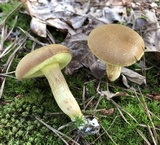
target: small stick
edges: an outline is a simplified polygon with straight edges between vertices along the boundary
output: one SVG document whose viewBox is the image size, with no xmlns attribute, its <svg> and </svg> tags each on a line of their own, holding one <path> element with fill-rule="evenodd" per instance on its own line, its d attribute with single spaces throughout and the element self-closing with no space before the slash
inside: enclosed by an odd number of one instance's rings
<svg viewBox="0 0 160 145">
<path fill-rule="evenodd" d="M 138 129 L 135 130 L 139 133 L 139 134 L 144 140 L 147 144 L 148 145 L 152 145 L 150 143 L 143 133 Z"/>
<path fill-rule="evenodd" d="M 37 117 L 35 117 L 38 121 L 44 125 L 50 130 L 56 134 L 66 145 L 69 145 L 66 140 L 65 141 L 63 137 L 62 139 L 62 136 L 70 140 L 76 144 L 74 145 L 81 145 L 76 142 L 71 138 L 59 131 L 53 128 L 49 125 L 47 124 Z"/>
<path fill-rule="evenodd" d="M 148 117 L 149 121 L 150 121 L 153 128 L 152 131 L 153 129 L 154 138 L 156 139 L 153 139 L 152 133 L 151 136 L 153 141 L 155 145 L 157 145 L 158 141 L 157 135 L 158 136 L 156 131 L 155 126 L 152 120 L 149 109 L 148 108 L 143 95 L 142 94 L 140 90 L 140 87 L 139 90 L 142 97 L 142 101 L 141 102 L 137 95 L 135 90 L 135 94 L 138 100 L 146 113 Z"/>
<path fill-rule="evenodd" d="M 154 145 L 157 145 L 158 142 L 156 141 L 153 133 L 155 132 L 152 132 L 151 127 L 147 125 L 147 127 L 151 136 L 152 139 L 154 143 Z M 153 127 L 153 129 L 154 129 L 154 128 Z"/>
<path fill-rule="evenodd" d="M 102 126 L 102 128 L 107 135 L 110 139 L 115 145 L 118 145 L 109 134 L 106 129 Z"/>
</svg>

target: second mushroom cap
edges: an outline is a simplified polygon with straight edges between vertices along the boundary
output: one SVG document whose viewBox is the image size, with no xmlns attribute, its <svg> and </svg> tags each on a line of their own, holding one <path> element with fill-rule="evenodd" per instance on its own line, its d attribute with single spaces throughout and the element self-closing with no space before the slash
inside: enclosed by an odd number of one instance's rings
<svg viewBox="0 0 160 145">
<path fill-rule="evenodd" d="M 91 32 L 88 38 L 88 44 L 90 49 L 99 59 L 111 64 L 123 66 L 128 66 L 134 63 L 142 57 L 144 53 L 144 42 L 140 35 L 136 32 L 134 30 L 122 25 L 118 24 L 107 24 L 98 27 Z"/>
<path fill-rule="evenodd" d="M 116 80 L 119 76 L 121 71 L 121 67 L 123 66 L 127 66 L 131 65 L 141 58 L 143 56 L 145 45 L 144 47 L 144 42 L 141 36 L 136 32 L 134 30 L 122 25 L 118 24 L 107 24 L 98 27 L 91 31 L 88 38 L 88 45 L 90 49 L 95 56 L 101 60 L 106 63 L 107 67 L 106 69 L 109 80 L 112 81 Z"/>
</svg>

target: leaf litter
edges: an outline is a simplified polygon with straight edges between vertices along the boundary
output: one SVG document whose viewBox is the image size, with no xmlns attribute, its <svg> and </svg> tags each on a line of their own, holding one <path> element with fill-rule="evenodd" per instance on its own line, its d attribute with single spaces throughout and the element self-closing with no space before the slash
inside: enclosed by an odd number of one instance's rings
<svg viewBox="0 0 160 145">
<path fill-rule="evenodd" d="M 66 74 L 71 74 L 76 71 L 82 67 L 89 68 L 91 72 L 97 79 L 101 79 L 105 74 L 104 72 L 105 64 L 99 60 L 92 54 L 88 48 L 87 42 L 87 38 L 90 31 L 99 25 L 110 23 L 123 23 L 135 30 L 142 36 L 145 42 L 146 48 L 145 52 L 160 52 L 160 31 L 157 17 L 155 11 L 160 8 L 154 3 L 149 4 L 144 2 L 121 1 L 115 0 L 117 1 L 103 1 L 97 0 L 89 1 L 67 0 L 61 0 L 47 1 L 49 0 L 41 1 L 32 0 L 30 1 L 26 0 L 22 0 L 28 12 L 32 16 L 31 25 L 31 30 L 41 37 L 46 37 L 46 25 L 52 26 L 63 32 L 68 33 L 65 39 L 62 43 L 72 50 L 73 54 L 73 58 L 71 62 L 66 69 Z M 122 71 L 122 74 L 129 80 L 135 83 L 139 84 L 143 84 L 146 82 L 145 77 L 141 75 L 134 71 L 129 70 Z M 144 4 L 145 8 L 141 6 Z"/>
</svg>

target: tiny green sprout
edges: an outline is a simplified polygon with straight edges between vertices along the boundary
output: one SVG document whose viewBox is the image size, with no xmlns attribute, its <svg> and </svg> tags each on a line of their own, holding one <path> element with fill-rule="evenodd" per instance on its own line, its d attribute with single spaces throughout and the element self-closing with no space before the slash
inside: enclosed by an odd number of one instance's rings
<svg viewBox="0 0 160 145">
<path fill-rule="evenodd" d="M 11 116 L 8 114 L 6 114 L 6 119 L 9 119 Z"/>
<path fill-rule="evenodd" d="M 23 117 L 27 117 L 28 116 L 28 112 L 24 112 L 21 114 Z"/>
<path fill-rule="evenodd" d="M 81 117 L 75 117 L 75 123 L 76 127 L 78 127 L 85 123 L 83 118 Z"/>
<path fill-rule="evenodd" d="M 34 138 L 33 137 L 29 137 L 29 142 L 33 142 L 34 140 Z"/>
<path fill-rule="evenodd" d="M 30 131 L 34 129 L 34 126 L 33 125 L 29 125 L 27 128 L 28 131 Z"/>
<path fill-rule="evenodd" d="M 1 119 L 1 123 L 5 125 L 6 124 L 8 123 L 8 120 L 4 119 Z"/>
<path fill-rule="evenodd" d="M 12 130 L 13 133 L 16 133 L 18 129 L 17 127 L 13 127 Z"/>
<path fill-rule="evenodd" d="M 16 133 L 16 137 L 19 137 L 23 135 L 24 131 L 23 130 L 20 130 Z"/>
</svg>

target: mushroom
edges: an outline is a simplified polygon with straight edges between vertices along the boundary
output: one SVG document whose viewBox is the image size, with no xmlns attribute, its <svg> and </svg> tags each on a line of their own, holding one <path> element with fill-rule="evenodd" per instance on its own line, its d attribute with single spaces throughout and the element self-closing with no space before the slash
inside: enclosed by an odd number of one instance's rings
<svg viewBox="0 0 160 145">
<path fill-rule="evenodd" d="M 91 31 L 88 38 L 88 45 L 92 53 L 98 58 L 106 63 L 106 70 L 108 78 L 110 81 L 114 81 L 119 77 L 121 72 L 121 68 L 124 66 L 129 66 L 133 64 L 137 61 L 143 56 L 145 47 L 144 42 L 141 36 L 136 32 L 132 29 L 131 29 L 126 26 L 118 24 L 106 24 L 98 27 Z"/>
<path fill-rule="evenodd" d="M 77 102 L 73 96 L 62 73 L 61 70 L 62 69 L 70 62 L 72 58 L 72 54 L 70 50 L 66 47 L 62 45 L 58 44 L 51 44 L 53 45 L 48 45 L 33 51 L 25 56 L 21 60 L 17 66 L 15 74 L 17 79 L 19 80 L 36 77 L 45 76 L 47 79 L 51 88 L 54 97 L 58 105 L 63 112 L 69 116 L 72 121 L 79 125 L 78 128 L 83 132 L 87 134 L 93 134 L 98 132 L 99 130 L 99 126 L 98 122 L 95 118 L 91 120 L 92 119 L 88 119 L 83 115 Z M 87 130 L 89 128 L 90 132 L 86 132 L 89 130 Z"/>
</svg>

